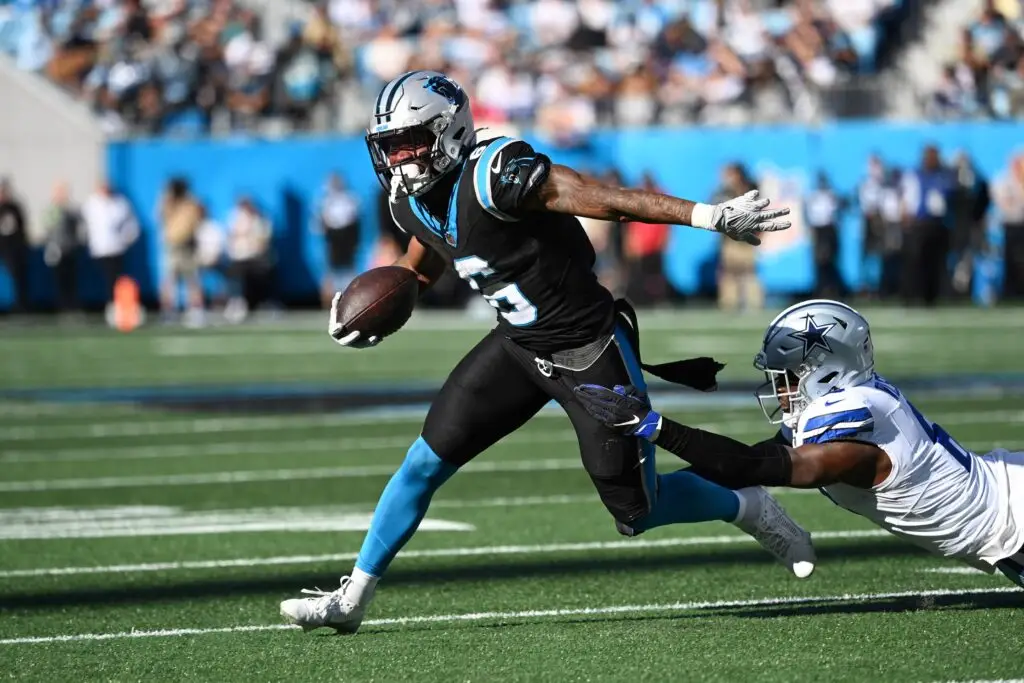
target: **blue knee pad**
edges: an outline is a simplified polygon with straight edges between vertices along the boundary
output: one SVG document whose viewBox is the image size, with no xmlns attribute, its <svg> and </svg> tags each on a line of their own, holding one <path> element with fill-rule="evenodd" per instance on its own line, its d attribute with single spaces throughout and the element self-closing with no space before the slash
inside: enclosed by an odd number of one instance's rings
<svg viewBox="0 0 1024 683">
<path fill-rule="evenodd" d="M 412 536 L 425 515 L 434 492 L 457 471 L 456 467 L 442 460 L 421 436 L 411 446 L 402 464 L 389 481 L 379 499 L 368 531 L 356 562 L 356 567 L 373 576 L 381 576 L 399 551 Z"/>
</svg>

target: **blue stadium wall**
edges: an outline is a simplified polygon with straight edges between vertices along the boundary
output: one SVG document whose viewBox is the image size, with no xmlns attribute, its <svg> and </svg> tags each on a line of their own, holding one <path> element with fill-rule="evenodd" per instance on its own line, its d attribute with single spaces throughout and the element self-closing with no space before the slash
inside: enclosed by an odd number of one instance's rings
<svg viewBox="0 0 1024 683">
<path fill-rule="evenodd" d="M 327 174 L 338 170 L 363 200 L 363 258 L 366 263 L 376 232 L 376 183 L 362 139 L 348 137 L 313 137 L 281 140 L 227 139 L 190 141 L 163 139 L 111 143 L 107 154 L 111 183 L 129 197 L 143 226 L 143 238 L 130 252 L 129 263 L 147 298 L 154 300 L 162 266 L 157 235 L 156 208 L 160 190 L 171 176 L 185 176 L 215 218 L 223 221 L 239 195 L 250 194 L 273 221 L 279 265 L 278 290 L 284 302 L 315 299 L 324 264 L 322 238 L 312 231 L 318 198 Z M 595 135 L 587 148 L 570 151 L 543 149 L 557 161 L 595 172 L 616 165 L 630 184 L 648 170 L 666 192 L 705 201 L 717 186 L 721 165 L 734 160 L 744 163 L 776 203 L 795 207 L 819 170 L 824 170 L 840 193 L 853 194 L 865 170 L 868 154 L 878 152 L 888 163 L 904 167 L 917 165 L 923 144 L 935 143 L 948 160 L 957 151 L 966 149 L 989 180 L 1003 172 L 1012 149 L 1024 141 L 1024 125 L 983 123 L 932 125 L 869 122 L 851 122 L 817 127 L 757 127 L 742 129 L 699 128 L 668 130 L 607 131 Z M 794 229 L 768 238 L 759 255 L 759 268 L 769 293 L 784 295 L 806 291 L 813 285 L 808 233 L 799 217 Z M 685 294 L 713 291 L 718 235 L 690 229 L 674 230 L 666 256 L 666 270 L 673 285 Z M 860 219 L 855 207 L 843 216 L 841 270 L 846 281 L 856 287 L 866 275 L 860 259 Z M 42 306 L 52 301 L 52 284 L 38 252 L 32 257 L 31 299 Z M 81 276 L 83 298 L 95 305 L 102 293 L 95 271 L 86 263 Z M 9 278 L 0 270 L 0 309 L 9 308 L 12 296 Z"/>
</svg>

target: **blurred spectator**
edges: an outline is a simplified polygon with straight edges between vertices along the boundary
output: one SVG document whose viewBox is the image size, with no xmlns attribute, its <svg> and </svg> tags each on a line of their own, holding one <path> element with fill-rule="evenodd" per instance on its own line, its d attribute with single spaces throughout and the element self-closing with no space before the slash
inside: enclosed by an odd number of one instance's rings
<svg viewBox="0 0 1024 683">
<path fill-rule="evenodd" d="M 278 52 L 276 58 L 275 89 L 275 106 L 278 112 L 286 117 L 296 131 L 309 129 L 314 106 L 325 96 L 321 72 L 321 57 L 313 47 L 304 42 L 300 27 L 293 26 L 290 33 L 290 39 Z"/>
<path fill-rule="evenodd" d="M 954 293 L 968 297 L 971 293 L 972 271 L 975 255 L 980 253 L 985 241 L 985 218 L 991 203 L 988 181 L 981 175 L 966 152 L 960 152 L 955 157 L 953 166 L 954 186 L 950 204 L 951 236 L 951 251 L 955 261 L 952 283 Z"/>
<path fill-rule="evenodd" d="M 950 243 L 950 231 L 946 222 L 954 180 L 950 172 L 942 166 L 937 148 L 930 145 L 924 148 L 921 165 L 918 169 L 908 171 L 903 175 L 902 200 L 907 223 L 903 249 L 904 283 L 904 298 L 908 305 L 923 303 L 930 306 L 936 304 L 946 281 L 947 265 Z"/>
<path fill-rule="evenodd" d="M 981 14 L 976 22 L 969 28 L 970 34 L 976 43 L 981 54 L 988 58 L 995 54 L 1002 45 L 1007 27 L 1007 22 L 1000 12 L 996 10 L 994 0 L 985 0 Z"/>
<path fill-rule="evenodd" d="M 904 214 L 902 200 L 901 172 L 897 169 L 890 169 L 881 188 L 879 199 L 879 210 L 881 226 L 881 273 L 879 291 L 881 298 L 888 300 L 898 296 L 901 291 L 903 261 L 904 223 Z"/>
<path fill-rule="evenodd" d="M 249 311 L 257 307 L 268 298 L 273 265 L 273 254 L 271 248 L 271 226 L 249 197 L 242 196 L 228 221 L 227 255 L 229 260 L 229 272 L 232 278 L 231 295 L 224 313 L 229 322 L 238 323 L 246 318 Z"/>
<path fill-rule="evenodd" d="M 720 241 L 720 248 L 718 270 L 718 301 L 720 309 L 729 311 L 744 310 L 760 310 L 764 304 L 764 293 L 756 271 L 756 248 L 752 245 L 727 238 L 723 236 Z M 722 172 L 722 183 L 712 199 L 712 203 L 719 203 L 742 195 L 756 187 L 742 166 L 734 163 L 726 165 Z"/>
<path fill-rule="evenodd" d="M 224 47 L 224 63 L 227 70 L 227 103 L 232 129 L 249 130 L 254 129 L 260 116 L 270 110 L 274 63 L 274 55 L 270 48 L 262 39 L 262 32 L 259 17 L 252 13 L 246 13 L 241 16 L 242 30 L 228 40 Z"/>
<path fill-rule="evenodd" d="M 882 249 L 883 233 L 883 223 L 881 213 L 881 197 L 886 178 L 886 172 L 882 161 L 877 154 L 873 154 L 869 157 L 867 174 L 858 187 L 858 203 L 862 218 L 863 253 L 865 260 L 880 258 Z"/>
<path fill-rule="evenodd" d="M 61 182 L 54 187 L 52 203 L 47 207 L 44 219 L 44 262 L 53 272 L 57 296 L 57 310 L 61 312 L 76 311 L 79 305 L 77 287 L 77 262 L 84 236 L 83 222 L 80 213 L 72 203 L 67 183 Z"/>
<path fill-rule="evenodd" d="M 805 219 L 811 232 L 815 277 L 814 294 L 816 298 L 836 299 L 841 298 L 844 289 L 838 268 L 839 246 L 838 219 L 843 206 L 843 201 L 834 191 L 824 171 L 818 171 L 815 187 L 806 196 L 804 204 Z"/>
<path fill-rule="evenodd" d="M 200 79 L 200 69 L 198 48 L 189 42 L 185 30 L 176 23 L 166 26 L 161 35 L 161 46 L 154 55 L 153 74 L 158 85 L 160 95 L 158 120 L 161 122 L 192 107 L 199 97 Z"/>
<path fill-rule="evenodd" d="M 166 271 L 161 290 L 161 306 L 165 319 L 177 313 L 179 287 L 184 284 L 187 307 L 185 322 L 189 325 L 200 325 L 203 320 L 204 307 L 197 255 L 197 235 L 202 221 L 203 211 L 197 200 L 191 195 L 187 181 L 181 178 L 174 178 L 169 183 L 161 199 L 159 211 L 166 265 Z"/>
<path fill-rule="evenodd" d="M 1012 26 L 991 0 L 987 0 L 977 20 L 962 29 L 954 60 L 943 68 L 941 79 L 926 109 L 926 114 L 938 118 L 959 118 L 985 116 L 1008 119 L 1024 116 L 1024 26 Z"/>
<path fill-rule="evenodd" d="M 200 205 L 200 212 L 201 220 L 196 237 L 196 253 L 200 271 L 207 270 L 217 270 L 225 253 L 226 235 L 222 225 L 210 216 L 205 206 Z"/>
<path fill-rule="evenodd" d="M 13 286 L 15 298 L 13 312 L 22 313 L 28 311 L 28 235 L 24 209 L 21 202 L 14 196 L 12 184 L 8 178 L 0 178 L 0 260 L 8 272 Z"/>
<path fill-rule="evenodd" d="M 1024 154 L 1018 154 L 1011 159 L 1008 169 L 994 185 L 993 198 L 998 208 L 1004 234 L 1004 296 L 1009 299 L 1016 300 L 1024 299 Z"/>
<path fill-rule="evenodd" d="M 124 253 L 139 237 L 139 226 L 134 212 L 127 199 L 115 192 L 108 183 L 104 182 L 84 201 L 82 213 L 90 256 L 97 264 L 105 280 L 107 298 L 108 302 L 112 300 L 114 287 L 117 280 L 124 272 Z"/>
<path fill-rule="evenodd" d="M 356 274 L 356 257 L 360 241 L 360 209 L 357 197 L 345 187 L 344 181 L 338 173 L 332 173 L 328 180 L 320 205 L 316 224 L 319 232 L 324 235 L 327 258 L 327 267 L 321 290 L 323 307 L 329 308 L 335 292 L 344 291 Z"/>
<path fill-rule="evenodd" d="M 640 306 L 665 302 L 668 297 L 668 284 L 664 274 L 663 261 L 670 229 L 669 225 L 638 222 L 628 222 L 624 228 L 624 255 L 627 278 L 626 292 L 629 299 Z M 640 184 L 641 189 L 652 192 L 661 192 L 649 171 L 645 172 Z"/>
</svg>

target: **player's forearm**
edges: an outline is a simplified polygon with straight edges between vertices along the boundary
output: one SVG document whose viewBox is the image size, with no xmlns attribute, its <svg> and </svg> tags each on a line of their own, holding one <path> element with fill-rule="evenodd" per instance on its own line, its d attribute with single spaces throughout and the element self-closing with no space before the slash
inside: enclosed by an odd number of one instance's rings
<svg viewBox="0 0 1024 683">
<path fill-rule="evenodd" d="M 404 267 L 416 273 L 419 284 L 419 293 L 422 294 L 434 284 L 442 275 L 446 266 L 444 259 L 434 251 L 424 246 L 414 239 L 410 243 L 405 253 L 395 261 L 393 265 Z"/>
<path fill-rule="evenodd" d="M 694 202 L 657 193 L 646 191 L 596 185 L 583 188 L 566 200 L 566 212 L 575 215 L 607 220 L 665 224 L 691 225 Z"/>
<path fill-rule="evenodd" d="M 416 274 L 419 285 L 419 291 L 421 295 L 434 284 L 436 278 L 427 273 L 422 272 L 416 265 L 414 265 L 408 255 L 403 255 L 396 260 L 392 265 L 403 267 L 412 271 Z"/>
<path fill-rule="evenodd" d="M 793 486 L 792 476 L 791 447 L 767 441 L 752 447 L 725 436 L 686 426 L 662 416 L 661 428 L 654 442 L 657 446 L 673 453 L 694 466 L 695 470 L 711 480 L 725 483 L 732 488 L 761 485 L 766 486 Z"/>
<path fill-rule="evenodd" d="M 542 207 L 549 211 L 603 220 L 689 225 L 694 225 L 694 208 L 698 205 L 691 201 L 649 191 L 616 187 L 587 179 L 569 167 L 554 165 L 539 192 Z M 706 211 L 706 221 L 710 223 L 710 211 Z"/>
</svg>

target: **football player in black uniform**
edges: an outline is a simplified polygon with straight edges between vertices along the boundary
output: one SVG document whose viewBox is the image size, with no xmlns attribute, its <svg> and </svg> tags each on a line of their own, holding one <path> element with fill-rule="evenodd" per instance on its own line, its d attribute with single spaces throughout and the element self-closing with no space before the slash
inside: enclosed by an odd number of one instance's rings
<svg viewBox="0 0 1024 683">
<path fill-rule="evenodd" d="M 422 432 L 383 491 L 351 577 L 344 577 L 339 589 L 281 603 L 282 615 L 305 628 L 328 626 L 349 634 L 357 631 L 380 576 L 420 524 L 435 491 L 467 462 L 525 423 L 553 398 L 565 409 L 578 436 L 583 464 L 620 532 L 629 536 L 666 524 L 718 520 L 733 523 L 751 535 L 797 576 L 808 576 L 815 560 L 809 537 L 761 487 L 732 492 L 684 470 L 658 476 L 651 442 L 616 432 L 589 416 L 572 392 L 580 384 L 644 386 L 636 318 L 626 302 L 615 302 L 593 273 L 595 253 L 576 216 L 690 225 L 756 244 L 758 232 L 786 229 L 788 209 L 767 210 L 769 201 L 752 192 L 719 205 L 705 205 L 655 193 L 614 187 L 587 181 L 572 169 L 555 164 L 521 140 L 502 137 L 477 142 L 467 97 L 459 85 L 437 72 L 413 71 L 392 80 L 379 94 L 366 139 L 376 174 L 391 196 L 390 209 L 396 224 L 411 236 L 407 252 L 397 263 L 415 271 L 426 288 L 449 266 L 497 309 L 498 325 L 455 367 L 429 410 Z M 380 339 L 340 325 L 333 310 L 329 333 L 341 345 L 352 348 L 373 347 Z M 713 389 L 716 366 L 688 383 L 702 389 Z"/>
</svg>

